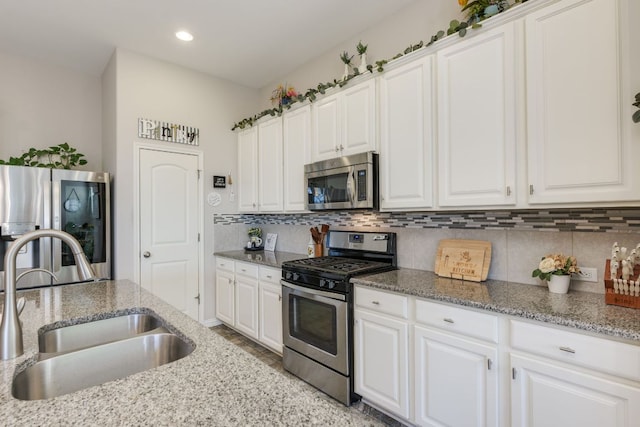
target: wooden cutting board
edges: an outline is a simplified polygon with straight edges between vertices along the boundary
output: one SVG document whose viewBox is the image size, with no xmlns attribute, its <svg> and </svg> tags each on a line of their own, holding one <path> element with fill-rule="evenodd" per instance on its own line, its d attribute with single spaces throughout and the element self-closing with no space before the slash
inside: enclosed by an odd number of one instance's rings
<svg viewBox="0 0 640 427">
<path fill-rule="evenodd" d="M 491 260 L 491 243 L 487 241 L 475 240 L 451 239 L 440 240 L 438 248 L 435 265 L 435 273 L 440 276 L 479 282 L 487 279 L 489 269 Z"/>
</svg>

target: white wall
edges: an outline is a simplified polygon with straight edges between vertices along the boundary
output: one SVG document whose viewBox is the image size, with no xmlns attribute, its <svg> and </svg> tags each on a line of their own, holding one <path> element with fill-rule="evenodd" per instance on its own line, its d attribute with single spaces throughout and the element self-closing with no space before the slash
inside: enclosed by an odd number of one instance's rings
<svg viewBox="0 0 640 427">
<path fill-rule="evenodd" d="M 162 61 L 118 49 L 104 72 L 104 84 L 105 118 L 117 128 L 113 134 L 106 130 L 104 144 L 105 162 L 115 169 L 114 184 L 114 224 L 115 230 L 114 255 L 116 266 L 115 274 L 118 279 L 133 278 L 136 259 L 132 246 L 134 241 L 133 230 L 133 148 L 136 141 L 182 149 L 182 145 L 137 138 L 137 124 L 140 117 L 183 124 L 200 128 L 200 149 L 204 156 L 204 198 L 212 189 L 212 175 L 228 175 L 230 170 L 236 171 L 236 134 L 229 129 L 239 117 L 251 114 L 255 109 L 258 98 L 257 91 Z M 213 245 L 213 208 L 205 204 L 204 218 L 205 266 L 205 320 L 213 317 L 213 288 L 214 278 Z M 236 204 L 228 199 L 229 189 L 223 192 L 224 203 L 215 209 L 219 212 L 236 212 Z M 108 111 L 114 112 L 115 118 Z"/>
<path fill-rule="evenodd" d="M 101 135 L 101 87 L 100 78 L 81 73 L 70 69 L 48 64 L 25 58 L 0 53 L 0 158 L 7 160 L 10 156 L 17 157 L 30 148 L 45 148 L 67 142 L 84 154 L 88 164 L 78 169 L 91 170 L 102 170 Z"/>
<path fill-rule="evenodd" d="M 316 87 L 318 83 L 331 81 L 342 77 L 344 70 L 344 65 L 339 58 L 340 54 L 346 50 L 353 56 L 352 65 L 359 66 L 360 60 L 356 51 L 356 46 L 359 41 L 368 45 L 367 60 L 368 64 L 374 64 L 376 60 L 389 59 L 405 50 L 409 45 L 416 44 L 421 40 L 428 42 L 432 36 L 440 30 L 446 30 L 453 19 L 463 20 L 464 16 L 460 12 L 460 7 L 455 0 L 421 0 L 413 3 L 395 14 L 388 17 L 374 26 L 333 47 L 327 47 L 327 51 L 318 53 L 318 57 L 299 68 L 290 72 L 261 89 L 261 106 L 254 114 L 266 108 L 272 108 L 269 99 L 273 90 L 280 84 L 287 83 L 294 86 L 298 91 L 304 93 L 307 89 Z"/>
</svg>

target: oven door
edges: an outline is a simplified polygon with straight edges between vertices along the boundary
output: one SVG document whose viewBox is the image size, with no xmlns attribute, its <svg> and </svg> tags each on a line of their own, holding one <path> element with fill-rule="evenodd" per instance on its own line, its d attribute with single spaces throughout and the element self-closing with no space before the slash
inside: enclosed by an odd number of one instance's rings
<svg viewBox="0 0 640 427">
<path fill-rule="evenodd" d="M 344 295 L 330 292 L 308 289 L 282 280 L 283 289 L 283 342 L 285 346 L 345 375 L 349 375 L 348 350 L 348 304 Z"/>
</svg>

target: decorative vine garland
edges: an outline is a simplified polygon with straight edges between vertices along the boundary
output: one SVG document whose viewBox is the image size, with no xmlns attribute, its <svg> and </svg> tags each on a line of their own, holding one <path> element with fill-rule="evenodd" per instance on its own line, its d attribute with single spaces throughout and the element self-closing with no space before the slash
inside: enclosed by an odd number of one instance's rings
<svg viewBox="0 0 640 427">
<path fill-rule="evenodd" d="M 314 102 L 317 98 L 318 94 L 323 95 L 330 89 L 337 87 L 341 88 L 349 83 L 349 81 L 361 74 L 357 68 L 353 68 L 353 74 L 349 74 L 343 79 L 334 79 L 333 81 L 325 83 L 319 83 L 316 88 L 310 88 L 304 94 L 300 93 L 297 97 L 293 97 L 289 103 L 271 109 L 267 109 L 251 117 L 242 120 L 234 124 L 231 130 L 244 129 L 251 126 L 260 119 L 268 115 L 273 117 L 282 115 L 283 111 L 291 108 L 292 104 L 305 101 Z M 488 17 L 475 15 L 471 17 L 466 21 L 460 22 L 457 20 L 452 20 L 446 32 L 442 30 L 431 36 L 429 42 L 419 41 L 417 44 L 408 46 L 403 52 L 397 54 L 389 60 L 384 60 L 376 61 L 374 65 L 367 65 L 367 70 L 371 73 L 375 71 L 380 72 L 384 72 L 384 67 L 388 62 L 399 58 L 421 48 L 430 46 L 437 41 L 446 36 L 456 33 L 463 38 L 467 33 L 468 28 L 476 29 L 481 27 L 480 22 Z M 527 1 L 525 0 L 520 0 L 515 3 Z"/>
</svg>

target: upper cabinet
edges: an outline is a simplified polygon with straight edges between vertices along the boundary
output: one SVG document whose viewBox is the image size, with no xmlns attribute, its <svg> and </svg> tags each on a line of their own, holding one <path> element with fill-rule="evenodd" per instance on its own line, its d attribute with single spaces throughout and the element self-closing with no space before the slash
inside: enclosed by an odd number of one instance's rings
<svg viewBox="0 0 640 427">
<path fill-rule="evenodd" d="M 525 17 L 527 93 L 527 145 L 530 203 L 548 203 L 637 201 L 640 197 L 640 169 L 634 164 L 638 158 L 638 141 L 633 142 L 631 114 L 628 105 L 638 88 L 630 88 L 627 80 L 631 50 L 638 47 L 630 47 L 624 22 L 628 22 L 625 11 L 627 1 L 601 0 L 565 0 L 533 12 Z"/>
<path fill-rule="evenodd" d="M 306 211 L 306 186 L 304 178 L 304 165 L 310 163 L 311 117 L 311 107 L 307 105 L 283 115 L 283 142 L 284 178 L 283 182 L 284 186 L 284 210 L 288 212 L 302 211 Z"/>
<path fill-rule="evenodd" d="M 440 50 L 437 53 L 438 81 L 438 108 L 439 206 L 515 205 L 516 200 L 516 112 L 518 108 L 516 97 L 516 36 L 513 23 L 508 23 Z"/>
<path fill-rule="evenodd" d="M 283 210 L 283 174 L 282 119 L 279 117 L 260 123 L 257 127 L 253 127 L 238 134 L 238 207 L 241 212 L 278 212 Z"/>
<path fill-rule="evenodd" d="M 373 78 L 349 88 L 323 98 L 312 104 L 312 127 L 313 131 L 311 161 L 317 161 L 369 151 L 376 151 L 376 137 L 375 133 L 376 125 L 376 88 Z"/>
<path fill-rule="evenodd" d="M 432 178 L 433 174 L 434 126 L 433 120 L 434 98 L 434 56 L 431 55 L 386 72 L 379 78 L 380 90 L 380 205 L 382 210 L 407 209 L 423 209 L 433 207 L 433 189 Z"/>
</svg>

